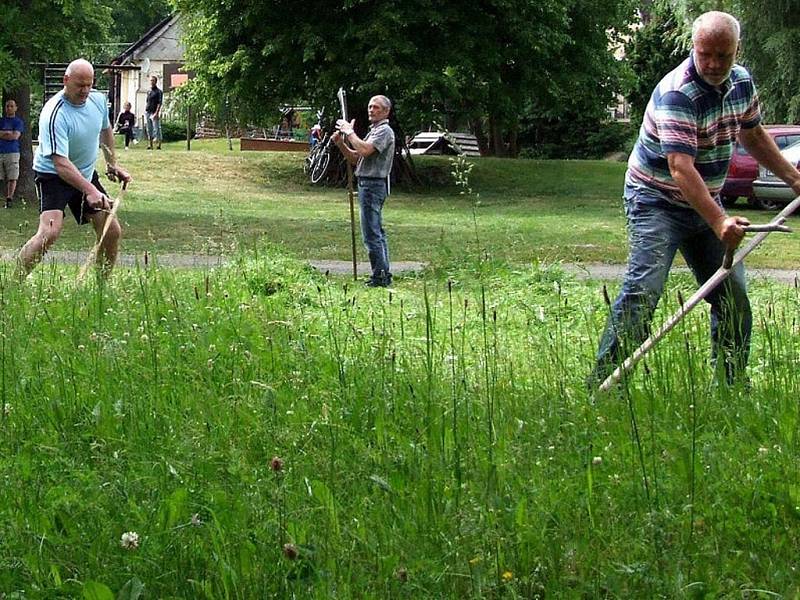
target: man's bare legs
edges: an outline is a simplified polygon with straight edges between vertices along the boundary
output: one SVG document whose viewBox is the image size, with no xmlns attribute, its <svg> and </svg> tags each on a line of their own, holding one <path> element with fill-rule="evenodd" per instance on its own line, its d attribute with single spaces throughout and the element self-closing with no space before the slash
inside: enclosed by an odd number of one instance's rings
<svg viewBox="0 0 800 600">
<path fill-rule="evenodd" d="M 64 213 L 58 210 L 44 211 L 40 216 L 39 228 L 36 234 L 24 245 L 19 254 L 17 275 L 20 280 L 24 279 L 35 267 L 41 260 L 46 252 L 58 238 L 63 227 Z M 106 278 L 111 272 L 117 259 L 119 243 L 121 238 L 121 227 L 115 217 L 110 224 L 99 250 L 98 266 L 102 275 Z M 97 212 L 90 216 L 98 241 L 100 240 L 106 220 L 109 215 L 105 212 Z"/>
<path fill-rule="evenodd" d="M 5 208 L 10 208 L 12 199 L 13 199 L 17 183 L 17 179 L 7 179 L 6 183 Z"/>
<path fill-rule="evenodd" d="M 17 275 L 20 280 L 25 278 L 41 260 L 46 252 L 58 238 L 63 227 L 64 213 L 59 210 L 48 210 L 40 214 L 39 227 L 35 235 L 28 240 L 19 253 L 18 260 Z"/>
</svg>

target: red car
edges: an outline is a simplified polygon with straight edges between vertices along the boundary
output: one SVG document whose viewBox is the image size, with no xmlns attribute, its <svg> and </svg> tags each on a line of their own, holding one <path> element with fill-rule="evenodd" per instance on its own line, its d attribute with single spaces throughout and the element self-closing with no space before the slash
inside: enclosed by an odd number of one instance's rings
<svg viewBox="0 0 800 600">
<path fill-rule="evenodd" d="M 726 179 L 720 194 L 724 206 L 732 206 L 739 197 L 745 197 L 751 206 L 759 206 L 759 202 L 753 193 L 753 182 L 758 176 L 758 165 L 755 159 L 751 157 L 744 147 L 736 143 Z M 772 136 L 780 150 L 800 140 L 800 125 L 766 125 L 765 129 Z"/>
</svg>

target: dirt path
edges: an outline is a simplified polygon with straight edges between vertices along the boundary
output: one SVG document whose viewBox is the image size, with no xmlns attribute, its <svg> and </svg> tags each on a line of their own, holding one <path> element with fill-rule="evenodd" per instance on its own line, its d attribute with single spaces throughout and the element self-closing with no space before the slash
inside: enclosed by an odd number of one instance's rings
<svg viewBox="0 0 800 600">
<path fill-rule="evenodd" d="M 563 269 L 580 279 L 612 280 L 621 278 L 624 272 L 625 265 L 590 263 L 585 264 L 571 263 L 560 263 Z M 223 265 L 228 261 L 225 257 L 213 255 L 175 254 L 161 254 L 156 257 L 158 265 L 179 268 L 211 268 Z M 790 285 L 800 282 L 800 270 L 778 269 L 762 269 L 752 268 L 747 270 L 750 278 L 763 278 L 773 280 Z M 345 275 L 352 273 L 352 263 L 348 261 L 328 260 L 310 260 L 310 264 L 319 271 Z M 61 251 L 50 252 L 45 260 L 70 264 L 83 264 L 86 258 L 86 251 Z M 423 262 L 413 261 L 393 261 L 391 266 L 394 273 L 421 272 L 427 265 Z M 144 253 L 120 255 L 119 264 L 123 266 L 134 266 L 138 260 L 139 264 L 145 263 Z M 369 275 L 369 263 L 359 261 L 357 268 L 359 276 Z M 0 256 L 1 261 L 12 261 L 16 257 L 13 251 L 1 251 Z M 689 272 L 685 267 L 674 267 L 676 271 Z"/>
</svg>

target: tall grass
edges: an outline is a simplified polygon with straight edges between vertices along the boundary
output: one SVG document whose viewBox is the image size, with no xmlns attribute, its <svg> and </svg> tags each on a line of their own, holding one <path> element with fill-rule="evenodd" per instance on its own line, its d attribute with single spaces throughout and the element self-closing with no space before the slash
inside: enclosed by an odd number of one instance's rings
<svg viewBox="0 0 800 600">
<path fill-rule="evenodd" d="M 0 513 L 0 589 L 9 597 L 147 597 L 220 598 L 285 597 L 624 597 L 737 595 L 760 589 L 793 598 L 798 592 L 796 565 L 800 503 L 798 461 L 797 289 L 757 284 L 753 293 L 757 322 L 749 391 L 714 387 L 708 352 L 708 316 L 700 309 L 655 350 L 618 398 L 592 399 L 583 384 L 607 309 L 598 290 L 553 268 L 502 269 L 485 263 L 450 272 L 449 279 L 410 281 L 394 290 L 363 290 L 321 275 L 270 249 L 223 269 L 177 273 L 150 265 L 117 272 L 109 285 L 74 287 L 74 269 L 42 269 L 22 287 L 0 277 L 0 391 L 3 401 L 0 471 L 4 487 Z M 138 548 L 120 544 L 125 532 L 138 533 Z M 668 297 L 657 318 L 674 309 L 676 299 Z"/>
</svg>

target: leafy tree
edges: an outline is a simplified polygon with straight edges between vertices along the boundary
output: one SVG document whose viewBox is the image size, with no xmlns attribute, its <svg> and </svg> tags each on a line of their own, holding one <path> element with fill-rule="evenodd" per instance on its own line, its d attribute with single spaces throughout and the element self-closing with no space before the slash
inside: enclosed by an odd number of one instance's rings
<svg viewBox="0 0 800 600">
<path fill-rule="evenodd" d="M 26 121 L 26 129 L 21 139 L 21 170 L 17 193 L 28 198 L 36 197 L 33 185 L 32 166 L 30 108 L 30 83 L 39 77 L 39 71 L 31 68 L 31 62 L 58 61 L 68 61 L 78 56 L 88 41 L 104 41 L 111 22 L 111 10 L 107 2 L 100 0 L 65 0 L 55 3 L 49 0 L 5 0 L 3 9 L 0 13 L 0 88 L 3 92 L 4 99 L 10 97 L 15 99 L 19 107 L 18 115 Z"/>
<path fill-rule="evenodd" d="M 149 0 L 145 2 L 117 2 L 112 4 L 113 10 L 112 14 L 113 20 L 110 33 L 110 41 L 131 43 L 139 39 L 146 31 L 171 14 L 171 6 L 167 0 Z"/>
<path fill-rule="evenodd" d="M 654 5 L 656 12 L 664 15 L 670 11 L 674 16 L 677 47 L 689 50 L 690 44 L 691 22 L 704 11 L 719 10 L 730 12 L 739 18 L 742 28 L 741 56 L 739 61 L 749 68 L 757 83 L 766 120 L 773 122 L 800 122 L 800 63 L 800 55 L 796 52 L 800 39 L 800 0 L 649 0 L 649 4 Z M 657 46 L 656 34 L 653 44 Z"/>
<path fill-rule="evenodd" d="M 451 130 L 467 121 L 486 127 L 487 139 L 497 154 L 515 153 L 521 111 L 532 96 L 549 110 L 559 107 L 562 93 L 590 95 L 611 82 L 605 69 L 611 65 L 607 31 L 623 20 L 621 8 L 628 0 L 602 0 L 591 4 L 577 0 L 479 0 L 463 3 L 428 0 L 345 0 L 336 4 L 320 0 L 308 0 L 298 12 L 296 3 L 285 0 L 176 0 L 176 6 L 189 19 L 187 41 L 189 64 L 198 75 L 198 81 L 213 97 L 212 104 L 219 105 L 223 98 L 233 98 L 244 119 L 256 122 L 285 102 L 311 102 L 318 106 L 330 105 L 338 87 L 343 84 L 356 104 L 365 105 L 370 94 L 380 91 L 397 101 L 398 113 L 409 128 L 440 120 Z"/>
<path fill-rule="evenodd" d="M 758 86 L 766 119 L 771 122 L 800 122 L 800 55 L 797 50 L 800 44 L 800 0 L 739 0 L 738 13 L 742 21 L 743 29 L 742 43 L 743 61 L 751 70 Z"/>
<path fill-rule="evenodd" d="M 611 49 L 622 43 L 622 37 L 632 16 L 632 6 L 626 2 L 598 2 L 594 3 L 575 3 L 570 6 L 566 46 L 560 52 L 556 67 L 548 72 L 544 84 L 531 96 L 524 113 L 524 130 L 522 138 L 525 145 L 534 147 L 534 153 L 555 158 L 594 156 L 597 149 L 591 142 L 609 120 L 608 107 L 614 103 L 616 93 L 621 90 L 627 72 L 623 62 L 616 59 Z"/>
<path fill-rule="evenodd" d="M 626 55 L 629 67 L 634 75 L 629 85 L 627 95 L 632 111 L 632 122 L 640 122 L 654 87 L 662 78 L 685 58 L 685 47 L 681 40 L 684 27 L 678 20 L 671 4 L 667 2 L 649 4 L 647 11 L 642 12 L 642 26 L 635 31 L 626 47 Z"/>
</svg>

